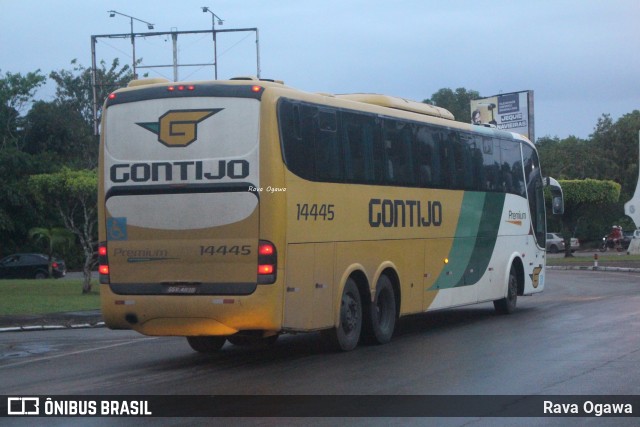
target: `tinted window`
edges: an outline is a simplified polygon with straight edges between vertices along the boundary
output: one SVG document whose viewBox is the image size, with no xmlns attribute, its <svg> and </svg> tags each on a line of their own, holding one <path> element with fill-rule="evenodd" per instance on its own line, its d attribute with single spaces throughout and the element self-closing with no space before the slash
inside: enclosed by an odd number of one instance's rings
<svg viewBox="0 0 640 427">
<path fill-rule="evenodd" d="M 359 114 L 348 112 L 342 112 L 341 115 L 343 130 L 342 137 L 342 142 L 344 150 L 346 173 L 345 179 L 350 182 L 361 183 L 383 183 L 384 179 L 384 153 L 379 136 L 379 132 L 376 117 L 372 115 Z"/>
<path fill-rule="evenodd" d="M 524 173 L 526 181 L 526 188 L 532 219 L 532 223 L 537 240 L 540 247 L 545 247 L 546 217 L 544 204 L 543 183 L 537 153 L 529 146 L 523 144 L 522 149 L 524 165 Z"/>
<path fill-rule="evenodd" d="M 502 170 L 503 186 L 505 192 L 517 194 L 526 197 L 526 194 L 524 186 L 524 176 L 521 158 L 520 145 L 517 141 L 509 141 L 503 140 L 499 142 L 501 147 Z"/>
<path fill-rule="evenodd" d="M 383 136 L 386 161 L 386 182 L 396 185 L 404 185 L 413 186 L 415 183 L 413 159 L 413 139 L 412 124 L 405 122 L 387 119 L 384 122 L 384 127 Z"/>
<path fill-rule="evenodd" d="M 314 137 L 316 179 L 323 181 L 342 181 L 343 177 L 343 169 L 342 160 L 344 156 L 341 146 L 339 142 L 337 124 L 337 112 L 334 110 L 326 110 L 320 109 L 318 112 L 318 123 Z"/>
<path fill-rule="evenodd" d="M 440 134 L 434 128 L 424 125 L 418 125 L 415 137 L 416 161 L 418 166 L 417 171 L 418 178 L 417 182 L 419 186 L 426 187 L 441 187 L 441 172 L 439 150 Z"/>
<path fill-rule="evenodd" d="M 284 160 L 289 170 L 303 178 L 316 181 L 408 186 L 512 193 L 525 197 L 527 188 L 533 168 L 522 161 L 520 142 L 441 126 L 379 116 L 374 114 L 311 104 L 282 98 L 279 102 L 278 111 Z M 532 162 L 530 153 L 527 161 Z"/>
</svg>

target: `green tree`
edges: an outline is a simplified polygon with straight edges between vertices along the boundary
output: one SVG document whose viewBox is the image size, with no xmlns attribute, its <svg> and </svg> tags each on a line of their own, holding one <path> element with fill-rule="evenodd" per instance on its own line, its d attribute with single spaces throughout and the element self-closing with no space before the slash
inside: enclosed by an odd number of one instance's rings
<svg viewBox="0 0 640 427">
<path fill-rule="evenodd" d="M 84 278 L 83 285 L 83 293 L 89 293 L 91 289 L 91 273 L 96 264 L 97 228 L 97 172 L 93 170 L 72 170 L 64 167 L 60 172 L 45 174 L 35 175 L 30 178 L 30 189 L 42 209 L 54 208 L 66 228 L 78 238 L 83 249 L 85 261 L 83 267 Z"/>
<path fill-rule="evenodd" d="M 45 223 L 50 216 L 48 212 L 38 212 L 32 208 L 32 202 L 29 197 L 28 180 L 30 175 L 39 173 L 52 172 L 56 163 L 46 156 L 38 157 L 30 155 L 13 146 L 8 146 L 0 149 L 0 177 L 2 177 L 2 185 L 0 185 L 0 250 L 4 255 L 23 249 L 29 229 L 35 225 Z"/>
<path fill-rule="evenodd" d="M 50 78 L 57 82 L 56 101 L 67 107 L 76 111 L 80 114 L 89 128 L 93 130 L 93 93 L 92 72 L 90 68 L 86 68 L 73 59 L 71 63 L 74 69 L 54 71 L 50 73 Z M 108 69 L 105 62 L 101 61 L 96 70 L 96 85 L 98 109 L 98 119 L 101 114 L 102 103 L 111 92 L 126 85 L 133 77 L 132 68 L 128 65 L 120 66 L 119 59 L 115 57 Z"/>
<path fill-rule="evenodd" d="M 34 95 L 38 87 L 45 83 L 46 77 L 40 74 L 40 69 L 22 76 L 23 74 L 7 72 L 3 75 L 0 75 L 0 149 L 9 144 L 19 145 L 18 134 L 20 115 L 28 103 L 32 101 Z"/>
<path fill-rule="evenodd" d="M 37 101 L 31 108 L 24 121 L 25 134 L 23 147 L 24 151 L 35 156 L 46 156 L 54 160 L 57 165 L 80 169 L 92 169 L 97 167 L 98 157 L 98 143 L 93 133 L 93 129 L 87 124 L 78 110 L 69 107 L 63 102 L 56 100 L 52 102 Z"/>
<path fill-rule="evenodd" d="M 75 235 L 65 228 L 53 227 L 55 228 L 46 228 L 38 227 L 29 230 L 29 237 L 37 241 L 44 241 L 45 246 L 48 257 L 48 267 L 49 277 L 52 277 L 52 264 L 53 254 L 56 247 L 62 248 L 69 247 L 75 242 Z"/>
<path fill-rule="evenodd" d="M 622 185 L 622 198 L 625 202 L 631 198 L 635 190 L 638 177 L 638 150 L 639 146 L 638 135 L 640 128 L 640 110 L 635 110 L 632 112 L 624 115 L 615 122 L 606 114 L 599 119 L 591 137 L 593 144 L 597 147 L 603 158 L 607 159 L 607 170 L 604 172 L 606 179 L 614 180 Z"/>
<path fill-rule="evenodd" d="M 620 184 L 609 180 L 603 180 L 586 179 L 582 180 L 558 180 L 564 192 L 565 211 L 561 218 L 563 239 L 565 239 L 565 257 L 572 257 L 570 247 L 570 238 L 578 225 L 579 221 L 595 209 L 602 209 L 617 202 L 620 196 Z"/>
<path fill-rule="evenodd" d="M 476 91 L 463 88 L 458 88 L 454 91 L 448 88 L 442 88 L 432 95 L 430 99 L 426 99 L 422 102 L 444 108 L 451 112 L 457 121 L 470 122 L 471 118 L 470 101 L 481 98 L 480 94 Z"/>
<path fill-rule="evenodd" d="M 539 152 L 541 164 L 545 175 L 552 176 L 557 179 L 610 179 L 605 172 L 610 169 L 611 165 L 606 156 L 604 156 L 600 147 L 595 146 L 591 140 L 586 140 L 573 136 L 569 136 L 568 138 L 562 139 L 546 137 L 538 139 L 537 144 Z"/>
</svg>

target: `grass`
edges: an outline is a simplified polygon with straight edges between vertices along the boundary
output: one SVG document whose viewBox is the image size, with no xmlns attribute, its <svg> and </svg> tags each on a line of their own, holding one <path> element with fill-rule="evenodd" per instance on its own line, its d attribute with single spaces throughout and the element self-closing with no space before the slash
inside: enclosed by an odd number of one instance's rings
<svg viewBox="0 0 640 427">
<path fill-rule="evenodd" d="M 608 252 L 606 253 L 598 253 L 598 265 L 602 267 L 608 266 L 613 267 L 621 267 L 640 268 L 640 255 L 628 255 L 624 252 L 617 253 L 613 252 Z M 593 265 L 594 262 L 593 255 L 589 256 L 577 256 L 568 258 L 560 257 L 547 257 L 547 265 L 554 266 L 589 265 Z"/>
<path fill-rule="evenodd" d="M 82 279 L 46 279 L 44 280 L 0 280 L 0 315 L 33 314 L 41 314 L 99 309 L 100 305 L 99 296 L 99 288 L 96 281 L 92 281 L 92 291 L 88 294 L 82 294 Z"/>
</svg>

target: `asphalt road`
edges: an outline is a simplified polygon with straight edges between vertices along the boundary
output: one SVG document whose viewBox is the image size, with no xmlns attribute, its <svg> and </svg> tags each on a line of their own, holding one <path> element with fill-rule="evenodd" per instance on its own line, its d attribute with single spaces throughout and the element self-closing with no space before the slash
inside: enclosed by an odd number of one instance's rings
<svg viewBox="0 0 640 427">
<path fill-rule="evenodd" d="M 549 271 L 544 294 L 519 299 L 517 312 L 509 316 L 496 316 L 491 303 L 403 318 L 391 343 L 383 346 L 361 346 L 349 353 L 331 353 L 323 350 L 318 334 L 289 335 L 281 337 L 273 348 L 266 350 L 237 347 L 227 343 L 218 355 L 208 356 L 194 353 L 183 338 L 145 337 L 129 331 L 112 331 L 104 328 L 0 333 L 0 395 L 121 395 L 144 394 L 193 395 L 246 394 L 305 394 L 456 395 L 461 394 L 550 395 L 640 395 L 640 274 L 608 272 Z M 638 425 L 638 419 L 571 418 L 537 419 L 446 419 L 440 421 L 400 418 L 390 424 L 478 425 Z M 226 420 L 244 424 L 277 425 L 276 420 Z M 313 424 L 336 425 L 336 419 L 313 418 Z M 199 424 L 197 420 L 169 421 L 166 425 Z M 306 424 L 308 420 L 285 419 L 294 424 Z M 376 419 L 372 424 L 387 425 L 389 420 Z M 46 425 L 54 425 L 63 419 L 48 419 Z M 372 421 L 350 420 L 357 424 L 370 425 Z M 136 420 L 136 426 L 152 420 Z M 153 425 L 166 423 L 155 418 Z"/>
</svg>

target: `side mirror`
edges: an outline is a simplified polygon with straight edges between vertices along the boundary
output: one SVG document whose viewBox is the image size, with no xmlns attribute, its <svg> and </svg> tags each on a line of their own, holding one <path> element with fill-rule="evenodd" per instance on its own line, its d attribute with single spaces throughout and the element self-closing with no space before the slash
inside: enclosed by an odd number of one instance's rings
<svg viewBox="0 0 640 427">
<path fill-rule="evenodd" d="M 552 213 L 555 215 L 562 215 L 564 212 L 564 205 L 563 192 L 561 186 L 556 179 L 549 177 L 545 177 L 544 182 L 545 186 L 548 186 L 550 190 L 552 198 Z"/>
</svg>

